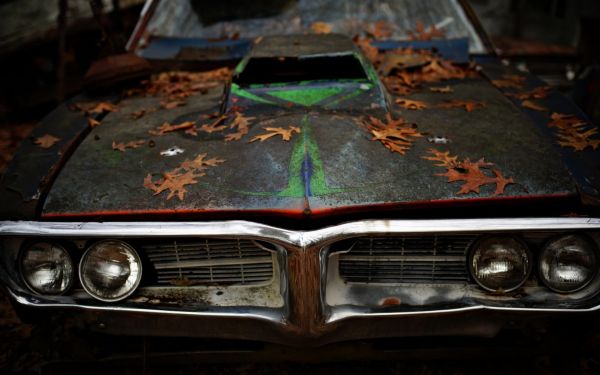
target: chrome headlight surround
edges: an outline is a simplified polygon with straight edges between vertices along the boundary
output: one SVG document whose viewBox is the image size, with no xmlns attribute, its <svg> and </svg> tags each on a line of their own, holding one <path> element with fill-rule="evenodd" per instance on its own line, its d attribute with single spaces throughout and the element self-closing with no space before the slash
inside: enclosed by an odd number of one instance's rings
<svg viewBox="0 0 600 375">
<path fill-rule="evenodd" d="M 531 251 L 525 242 L 515 236 L 505 235 L 486 235 L 475 242 L 469 251 L 467 258 L 469 274 L 480 287 L 491 292 L 500 292 L 505 293 L 513 291 L 521 287 L 530 277 L 533 267 L 533 257 Z M 483 251 L 499 251 L 505 253 L 500 255 L 505 256 L 504 261 L 510 255 L 520 257 L 525 263 L 520 271 L 522 275 L 519 281 L 510 285 L 505 288 L 498 286 L 494 288 L 490 284 L 486 284 L 481 278 L 476 275 L 478 271 L 475 258 L 480 250 Z M 489 241 L 492 245 L 500 245 L 504 242 L 512 242 L 514 249 L 509 249 L 517 252 L 521 254 L 507 254 L 506 249 L 493 248 L 485 249 L 480 248 Z"/>
<path fill-rule="evenodd" d="M 140 284 L 142 273 L 142 262 L 140 257 L 137 253 L 134 248 L 124 241 L 108 239 L 93 243 L 85 252 L 82 257 L 79 264 L 79 278 L 82 286 L 88 294 L 97 299 L 104 302 L 116 302 L 124 299 L 131 295 L 137 288 Z M 111 292 L 108 288 L 112 287 L 117 288 Z M 97 261 L 96 265 L 89 263 Z"/>
</svg>

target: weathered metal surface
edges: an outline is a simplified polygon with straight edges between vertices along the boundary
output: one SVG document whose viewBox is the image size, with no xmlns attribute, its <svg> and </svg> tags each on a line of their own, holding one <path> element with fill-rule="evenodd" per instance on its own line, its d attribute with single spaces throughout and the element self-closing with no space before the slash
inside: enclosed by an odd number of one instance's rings
<svg viewBox="0 0 600 375">
<path fill-rule="evenodd" d="M 205 96 L 191 97 L 186 106 L 170 110 L 161 110 L 133 122 L 130 115 L 133 111 L 158 105 L 156 98 L 133 98 L 122 101 L 119 112 L 109 114 L 82 144 L 60 174 L 44 206 L 43 217 L 71 215 L 96 216 L 132 213 L 163 213 L 266 212 L 290 215 L 325 214 L 332 212 L 382 207 L 396 208 L 466 202 L 498 202 L 508 199 L 575 196 L 577 191 L 561 158 L 548 139 L 527 117 L 486 80 L 451 81 L 454 99 L 479 100 L 487 103 L 487 107 L 470 113 L 460 109 L 434 108 L 446 98 L 427 90 L 412 95 L 410 99 L 423 100 L 431 107 L 421 111 L 403 111 L 402 116 L 418 125 L 420 131 L 430 135 L 448 137 L 451 142 L 446 145 L 433 145 L 423 136 L 404 156 L 388 151 L 361 125 L 362 114 L 351 111 L 331 111 L 313 106 L 287 109 L 275 106 L 263 110 L 262 115 L 253 112 L 249 134 L 240 141 L 224 142 L 222 133 L 203 133 L 193 136 L 180 132 L 158 137 L 150 136 L 149 131 L 167 121 L 171 123 L 197 119 L 199 114 L 217 111 L 222 89 L 214 89 Z M 422 157 L 434 146 L 462 158 L 477 160 L 484 157 L 517 183 L 507 186 L 503 196 L 493 197 L 494 185 L 483 186 L 480 194 L 456 195 L 461 183 L 449 183 L 438 174 L 445 171 Z M 186 198 L 166 200 L 166 192 L 156 196 L 142 185 L 145 175 L 163 173 L 201 153 L 227 160 L 223 164 L 208 170 L 196 185 L 188 185 Z M 287 128 L 292 124 L 302 130 L 288 142 L 276 138 L 261 142 L 248 143 L 251 138 L 264 132 L 266 126 Z M 155 145 L 121 152 L 112 150 L 111 142 L 153 140 Z M 184 153 L 170 157 L 161 156 L 160 152 L 173 146 L 183 149 Z"/>
</svg>

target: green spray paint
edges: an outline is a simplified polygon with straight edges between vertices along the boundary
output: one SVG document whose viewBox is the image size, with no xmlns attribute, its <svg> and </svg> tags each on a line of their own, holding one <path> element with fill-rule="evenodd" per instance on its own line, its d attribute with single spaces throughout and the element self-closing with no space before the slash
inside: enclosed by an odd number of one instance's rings
<svg viewBox="0 0 600 375">
<path fill-rule="evenodd" d="M 313 105 L 325 99 L 341 93 L 344 89 L 341 87 L 326 87 L 317 87 L 297 89 L 288 90 L 272 91 L 268 92 L 269 95 L 300 105 L 309 106 Z"/>
<path fill-rule="evenodd" d="M 265 104 L 276 105 L 278 104 L 274 102 L 263 98 L 256 95 L 248 91 L 241 89 L 238 84 L 233 83 L 231 86 L 231 93 L 240 97 L 241 97 L 258 102 Z"/>
</svg>

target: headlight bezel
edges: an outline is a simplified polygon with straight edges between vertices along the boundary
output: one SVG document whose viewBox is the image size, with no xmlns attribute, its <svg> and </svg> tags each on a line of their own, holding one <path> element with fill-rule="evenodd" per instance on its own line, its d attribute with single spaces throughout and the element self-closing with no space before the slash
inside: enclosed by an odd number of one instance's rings
<svg viewBox="0 0 600 375">
<path fill-rule="evenodd" d="M 79 281 L 82 287 L 88 295 L 97 300 L 110 303 L 121 301 L 127 298 L 137 290 L 141 283 L 143 272 L 143 262 L 142 258 L 132 245 L 120 239 L 100 239 L 102 240 L 95 241 L 89 244 L 79 260 L 78 273 Z M 96 249 L 97 246 L 109 242 L 118 242 L 126 248 L 132 254 L 136 261 L 138 268 L 137 276 L 135 281 L 129 291 L 113 298 L 107 298 L 98 294 L 88 286 L 86 281 L 84 279 L 84 271 L 83 273 L 84 262 L 91 252 Z"/>
<path fill-rule="evenodd" d="M 71 253 L 66 246 L 65 246 L 59 241 L 48 239 L 35 239 L 33 240 L 27 241 L 22 245 L 17 257 L 17 267 L 20 280 L 27 289 L 36 295 L 43 296 L 59 296 L 67 294 L 73 287 L 77 278 L 78 267 Z M 45 292 L 40 291 L 33 287 L 27 279 L 25 267 L 23 262 L 28 251 L 38 244 L 46 244 L 53 248 L 55 247 L 60 248 L 67 258 L 70 263 L 71 269 L 71 276 L 66 287 L 62 291 L 55 293 L 45 291 Z"/>
<path fill-rule="evenodd" d="M 507 294 L 515 291 L 522 287 L 531 277 L 536 259 L 533 252 L 528 244 L 518 236 L 509 234 L 487 234 L 480 237 L 475 241 L 473 243 L 468 250 L 466 259 L 469 275 L 476 284 L 487 292 Z M 518 285 L 507 289 L 500 290 L 491 288 L 485 285 L 475 276 L 475 272 L 473 264 L 473 256 L 481 243 L 490 239 L 510 239 L 515 241 L 522 246 L 525 251 L 528 261 L 526 274 Z"/>
</svg>

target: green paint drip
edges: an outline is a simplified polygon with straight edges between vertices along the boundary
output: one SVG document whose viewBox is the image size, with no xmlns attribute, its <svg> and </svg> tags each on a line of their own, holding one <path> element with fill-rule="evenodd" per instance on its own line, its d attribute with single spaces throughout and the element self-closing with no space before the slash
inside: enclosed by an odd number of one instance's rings
<svg viewBox="0 0 600 375">
<path fill-rule="evenodd" d="M 244 98 L 257 102 L 265 104 L 276 105 L 278 104 L 274 102 L 263 98 L 251 93 L 251 92 L 242 89 L 236 84 L 232 84 L 231 87 L 231 93 Z"/>
<path fill-rule="evenodd" d="M 297 104 L 307 106 L 313 105 L 325 99 L 343 92 L 343 88 L 339 87 L 314 87 L 312 88 L 308 88 L 288 90 L 272 91 L 268 92 L 269 95 Z"/>
</svg>

